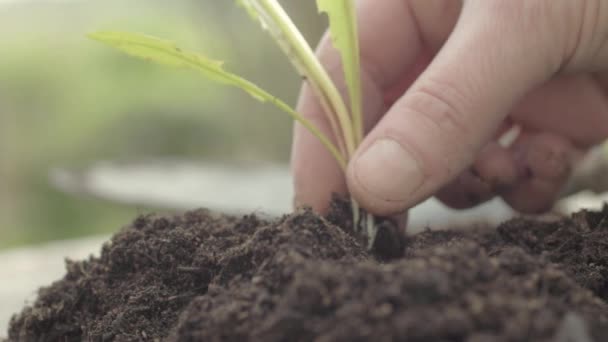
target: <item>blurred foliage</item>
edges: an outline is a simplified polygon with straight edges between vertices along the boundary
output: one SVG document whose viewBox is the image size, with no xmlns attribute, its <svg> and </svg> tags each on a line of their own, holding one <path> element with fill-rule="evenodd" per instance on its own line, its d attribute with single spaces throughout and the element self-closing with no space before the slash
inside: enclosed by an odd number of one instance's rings
<svg viewBox="0 0 608 342">
<path fill-rule="evenodd" d="M 172 2 L 157 0 L 88 2 L 89 1 L 30 1 L 0 2 L 0 189 L 0 248 L 34 242 L 115 231 L 145 208 L 127 208 L 104 202 L 74 197 L 60 193 L 49 186 L 48 171 L 55 166 L 81 166 L 96 160 L 135 160 L 163 156 L 189 158 L 203 160 L 251 160 L 268 159 L 286 162 L 290 146 L 291 122 L 274 108 L 256 103 L 245 94 L 207 82 L 195 74 L 159 67 L 132 59 L 85 38 L 86 33 L 103 29 L 113 29 L 147 33 L 171 39 L 186 47 L 204 52 L 211 57 L 225 61 L 231 70 L 247 77 L 288 102 L 294 103 L 299 85 L 298 78 L 273 42 L 231 1 L 204 0 Z M 282 2 L 313 43 L 318 39 L 324 26 L 314 7 L 314 2 L 293 0 Z"/>
</svg>

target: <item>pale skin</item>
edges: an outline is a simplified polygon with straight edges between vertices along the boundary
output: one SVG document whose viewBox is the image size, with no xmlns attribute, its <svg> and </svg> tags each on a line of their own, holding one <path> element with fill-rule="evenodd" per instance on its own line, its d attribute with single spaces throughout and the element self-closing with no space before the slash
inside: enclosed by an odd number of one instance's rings
<svg viewBox="0 0 608 342">
<path fill-rule="evenodd" d="M 314 138 L 300 126 L 296 125 L 291 164 L 295 180 L 296 205 L 310 206 L 321 214 L 327 210 L 332 193 L 350 194 L 367 210 L 377 215 L 399 217 L 416 204 L 433 195 L 454 208 L 468 208 L 500 195 L 514 209 L 528 213 L 538 213 L 550 208 L 575 164 L 588 149 L 608 138 L 608 0 L 361 0 L 357 2 L 362 63 L 366 136 L 350 162 L 345 176 L 334 160 Z M 331 128 L 309 87 L 304 84 L 297 109 L 330 136 Z M 344 89 L 339 56 L 326 36 L 319 45 L 318 56 L 340 88 Z M 505 147 L 497 143 L 498 138 L 515 123 L 523 131 L 511 146 Z"/>
</svg>

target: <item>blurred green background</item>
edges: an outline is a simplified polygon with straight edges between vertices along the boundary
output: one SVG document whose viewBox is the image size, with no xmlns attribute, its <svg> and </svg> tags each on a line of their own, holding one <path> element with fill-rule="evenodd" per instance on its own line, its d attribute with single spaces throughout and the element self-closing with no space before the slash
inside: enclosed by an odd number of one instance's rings
<svg viewBox="0 0 608 342">
<path fill-rule="evenodd" d="M 0 248 L 114 231 L 148 208 L 134 208 L 61 193 L 49 185 L 49 171 L 54 167 L 79 167 L 97 160 L 128 161 L 167 156 L 200 160 L 242 161 L 262 159 L 287 162 L 290 147 L 291 121 L 272 107 L 256 103 L 241 92 L 209 83 L 195 74 L 159 67 L 130 58 L 85 38 L 86 33 L 102 29 L 125 30 L 151 34 L 176 41 L 180 46 L 204 52 L 212 58 L 224 60 L 230 70 L 245 76 L 290 103 L 295 102 L 299 85 L 299 79 L 272 40 L 231 1 L 205 0 L 175 2 L 147 0 L 136 1 L 108 0 L 101 2 L 77 1 L 14 1 L 0 0 Z M 281 2 L 314 46 L 326 24 L 316 12 L 313 1 L 285 0 Z"/>
</svg>

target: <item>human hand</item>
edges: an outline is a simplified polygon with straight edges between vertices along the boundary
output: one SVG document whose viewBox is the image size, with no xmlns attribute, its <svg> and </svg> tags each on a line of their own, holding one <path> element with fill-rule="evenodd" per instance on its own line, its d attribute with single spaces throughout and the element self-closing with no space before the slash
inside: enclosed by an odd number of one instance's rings
<svg viewBox="0 0 608 342">
<path fill-rule="evenodd" d="M 538 212 L 549 208 L 569 174 L 573 164 L 587 149 L 608 137 L 608 2 L 601 0 L 464 0 L 360 0 L 358 4 L 365 120 L 367 135 L 351 161 L 345 177 L 332 158 L 312 136 L 298 125 L 295 132 L 292 160 L 297 205 L 309 205 L 321 213 L 326 210 L 332 193 L 350 193 L 364 208 L 378 215 L 396 215 L 434 194 L 448 205 L 459 208 L 474 206 L 499 194 L 515 209 L 525 212 Z M 330 136 L 331 131 L 322 111 L 308 86 L 304 85 L 297 109 Z M 339 56 L 326 35 L 320 44 L 317 54 L 339 86 L 345 89 Z M 514 123 L 523 129 L 512 145 L 507 147 L 498 143 L 499 138 Z"/>
</svg>

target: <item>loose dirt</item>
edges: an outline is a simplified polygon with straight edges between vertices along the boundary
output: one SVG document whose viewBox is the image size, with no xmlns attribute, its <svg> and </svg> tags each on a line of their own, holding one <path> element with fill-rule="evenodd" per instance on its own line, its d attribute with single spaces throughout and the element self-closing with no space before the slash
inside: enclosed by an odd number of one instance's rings
<svg viewBox="0 0 608 342">
<path fill-rule="evenodd" d="M 13 318 L 9 332 L 10 341 L 146 341 L 150 340 L 189 341 L 485 341 L 608 341 L 608 208 L 600 212 L 580 212 L 571 217 L 549 222 L 526 219 L 511 220 L 494 229 L 486 228 L 446 231 L 427 231 L 399 241 L 386 240 L 393 250 L 380 256 L 368 253 L 362 245 L 339 227 L 343 214 L 335 213 L 326 219 L 304 210 L 274 221 L 267 221 L 254 216 L 234 217 L 217 215 L 205 210 L 192 211 L 178 216 L 140 216 L 105 244 L 100 257 L 82 261 L 68 261 L 66 277 L 42 289 L 36 301 Z"/>
</svg>

